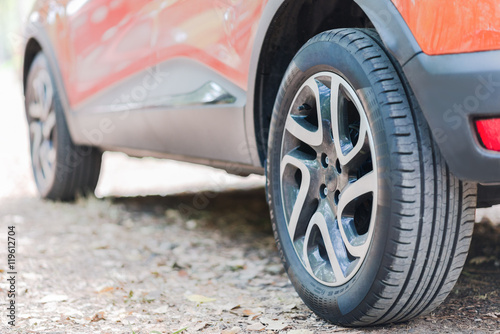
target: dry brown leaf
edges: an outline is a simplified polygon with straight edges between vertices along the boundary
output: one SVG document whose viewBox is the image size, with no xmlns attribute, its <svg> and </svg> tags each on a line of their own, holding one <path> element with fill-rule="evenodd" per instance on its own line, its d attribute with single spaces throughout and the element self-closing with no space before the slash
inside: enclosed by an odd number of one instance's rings
<svg viewBox="0 0 500 334">
<path fill-rule="evenodd" d="M 251 320 L 255 320 L 259 318 L 261 316 L 260 312 L 259 314 L 257 314 L 252 317 L 251 316 Z"/>
<path fill-rule="evenodd" d="M 104 314 L 105 313 L 101 311 L 101 312 L 96 313 L 93 318 L 89 321 L 93 322 L 97 322 L 103 320 L 105 320 Z"/>
<path fill-rule="evenodd" d="M 248 326 L 247 325 L 247 330 L 250 331 L 261 331 L 265 329 L 266 328 L 263 324 L 259 323 L 255 323 Z"/>
<path fill-rule="evenodd" d="M 290 305 L 286 305 L 282 308 L 286 311 L 290 311 L 294 309 L 297 309 L 297 305 L 295 304 L 288 304 Z"/>
<path fill-rule="evenodd" d="M 113 287 L 106 287 L 97 292 L 100 294 L 110 292 L 116 289 Z"/>
<path fill-rule="evenodd" d="M 236 307 L 232 309 L 231 308 L 230 313 L 237 315 L 237 316 L 248 317 L 255 315 L 256 313 L 251 310 L 247 309 L 241 309 L 240 307 Z"/>
<path fill-rule="evenodd" d="M 281 321 L 274 321 L 274 320 L 269 322 L 266 328 L 267 330 L 276 331 L 281 331 L 290 326 L 286 324 Z"/>
<path fill-rule="evenodd" d="M 246 309 L 244 310 L 242 311 L 244 312 L 242 312 L 244 316 L 248 317 L 252 315 L 256 315 L 255 314 L 253 311 Z"/>
<path fill-rule="evenodd" d="M 194 331 L 200 331 L 204 329 L 208 326 L 208 323 L 206 322 L 201 322 L 191 328 L 193 332 Z"/>
</svg>

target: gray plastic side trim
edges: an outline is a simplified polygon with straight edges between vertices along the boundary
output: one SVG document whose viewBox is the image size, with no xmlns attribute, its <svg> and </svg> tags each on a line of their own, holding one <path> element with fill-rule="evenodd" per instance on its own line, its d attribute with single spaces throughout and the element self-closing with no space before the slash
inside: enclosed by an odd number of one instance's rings
<svg viewBox="0 0 500 334">
<path fill-rule="evenodd" d="M 473 120 L 480 117 L 500 117 L 500 51 L 494 51 L 436 56 L 430 56 L 422 53 L 411 59 L 403 69 L 413 90 L 436 141 L 451 171 L 460 179 L 486 183 L 500 182 L 500 152 L 494 152 L 483 148 L 477 137 Z"/>
<path fill-rule="evenodd" d="M 154 151 L 133 149 L 113 146 L 106 146 L 102 148 L 107 151 L 115 151 L 124 153 L 130 156 L 139 158 L 150 157 L 161 159 L 167 159 L 186 162 L 208 166 L 216 168 L 222 169 L 231 174 L 242 176 L 247 176 L 251 174 L 264 175 L 264 168 L 262 167 L 245 164 L 229 161 L 218 160 L 206 158 L 199 158 L 178 154 L 165 153 Z"/>
<path fill-rule="evenodd" d="M 104 148 L 111 147 L 121 151 L 134 150 L 155 152 L 165 154 L 235 162 L 242 164 L 252 164 L 245 135 L 244 108 L 246 96 L 244 91 L 216 72 L 201 63 L 185 58 L 178 58 L 163 62 L 136 74 L 118 83 L 79 105 L 73 116 L 78 126 L 73 139 L 76 143 Z"/>
</svg>

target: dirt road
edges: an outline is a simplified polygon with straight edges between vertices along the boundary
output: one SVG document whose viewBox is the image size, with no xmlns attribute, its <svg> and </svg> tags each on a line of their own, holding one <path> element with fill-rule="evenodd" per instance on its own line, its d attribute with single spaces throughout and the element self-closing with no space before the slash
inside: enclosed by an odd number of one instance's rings
<svg viewBox="0 0 500 334">
<path fill-rule="evenodd" d="M 291 333 L 371 332 L 378 333 L 499 333 L 500 323 L 500 228 L 488 220 L 499 222 L 499 208 L 478 212 L 483 223 L 477 224 L 471 253 L 467 265 L 450 297 L 435 313 L 403 324 L 357 330 L 338 328 L 319 319 L 301 302 L 282 270 L 272 235 L 264 194 L 262 177 L 239 178 L 214 169 L 173 162 L 150 159 L 138 160 L 119 154 L 105 155 L 103 174 L 97 189 L 98 198 L 80 200 L 73 204 L 47 202 L 37 199 L 29 167 L 27 138 L 19 86 L 10 70 L 0 69 L 0 101 L 2 120 L 0 128 L 0 241 L 0 287 L 3 297 L 0 301 L 0 333 L 173 333 L 183 329 L 183 333 L 252 333 L 281 331 Z M 16 250 L 16 327 L 8 326 L 6 295 L 10 287 L 7 263 L 7 240 L 8 226 L 15 226 Z"/>
</svg>

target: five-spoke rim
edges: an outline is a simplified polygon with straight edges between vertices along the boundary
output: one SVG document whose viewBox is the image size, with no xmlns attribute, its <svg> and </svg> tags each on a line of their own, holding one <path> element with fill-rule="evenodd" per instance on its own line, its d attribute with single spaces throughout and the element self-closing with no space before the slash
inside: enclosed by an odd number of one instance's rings
<svg viewBox="0 0 500 334">
<path fill-rule="evenodd" d="M 330 286 L 339 286 L 350 280 L 359 269 L 368 251 L 372 238 L 377 204 L 377 179 L 376 160 L 372 135 L 363 106 L 355 91 L 345 79 L 333 72 L 320 72 L 308 78 L 298 91 L 288 112 L 282 141 L 280 171 L 280 181 L 282 200 L 289 235 L 297 254 L 308 273 L 321 283 Z"/>
<path fill-rule="evenodd" d="M 28 115 L 30 138 L 32 162 L 35 178 L 39 188 L 42 190 L 47 188 L 52 182 L 55 175 L 55 164 L 56 158 L 55 139 L 56 117 L 53 100 L 54 92 L 52 82 L 49 73 L 44 69 L 40 69 L 31 83 L 31 88 L 30 100 L 28 101 Z"/>
</svg>

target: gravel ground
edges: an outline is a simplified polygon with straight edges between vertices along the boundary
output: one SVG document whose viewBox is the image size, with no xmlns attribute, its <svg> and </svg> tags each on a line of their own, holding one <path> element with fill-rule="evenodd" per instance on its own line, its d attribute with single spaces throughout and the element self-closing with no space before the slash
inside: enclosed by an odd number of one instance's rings
<svg viewBox="0 0 500 334">
<path fill-rule="evenodd" d="M 500 333 L 500 209 L 479 210 L 475 234 L 467 265 L 450 297 L 433 314 L 402 324 L 357 330 L 336 327 L 319 319 L 301 302 L 282 269 L 272 235 L 264 194 L 262 177 L 239 178 L 214 169 L 175 162 L 150 159 L 134 159 L 115 153 L 105 154 L 103 173 L 96 192 L 98 198 L 82 199 L 72 204 L 47 202 L 37 198 L 29 168 L 28 152 L 20 89 L 12 71 L 0 68 L 0 102 L 3 121 L 0 125 L 0 149 L 4 163 L 0 165 L 0 239 L 6 240 L 8 226 L 16 226 L 17 254 L 17 314 L 16 327 L 8 326 L 6 314 L 7 298 L 0 299 L 0 333 L 176 333 L 234 333 L 285 332 L 294 334 L 343 332 L 350 333 L 427 333 L 431 332 L 468 333 Z M 7 281 L 7 245 L 4 240 L 0 244 L 0 289 L 4 296 L 9 288 Z"/>
</svg>

